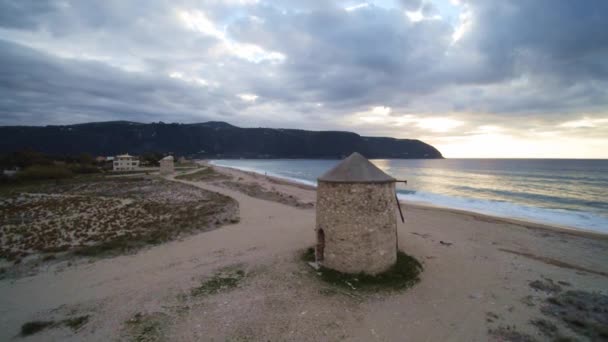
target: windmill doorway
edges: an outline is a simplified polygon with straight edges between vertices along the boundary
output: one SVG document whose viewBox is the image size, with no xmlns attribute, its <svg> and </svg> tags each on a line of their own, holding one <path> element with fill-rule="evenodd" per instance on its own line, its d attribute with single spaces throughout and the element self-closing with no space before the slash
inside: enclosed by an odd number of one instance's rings
<svg viewBox="0 0 608 342">
<path fill-rule="evenodd" d="M 316 262 L 321 263 L 324 259 L 324 253 L 325 239 L 325 235 L 323 229 L 319 228 L 317 231 L 317 243 L 315 252 L 315 256 Z"/>
</svg>

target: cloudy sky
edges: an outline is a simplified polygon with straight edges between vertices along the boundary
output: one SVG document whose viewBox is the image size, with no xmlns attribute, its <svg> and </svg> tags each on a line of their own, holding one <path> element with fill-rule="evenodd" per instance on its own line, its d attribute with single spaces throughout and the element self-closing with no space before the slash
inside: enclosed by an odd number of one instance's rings
<svg viewBox="0 0 608 342">
<path fill-rule="evenodd" d="M 379 0 L 371 1 L 275 0 L 88 0 L 0 0 L 0 125 L 44 125 L 116 120 L 193 123 L 219 119 L 242 127 L 276 127 L 321 130 L 351 130 L 363 135 L 417 138 L 436 146 L 446 157 L 547 157 L 608 158 L 608 0 Z"/>
</svg>

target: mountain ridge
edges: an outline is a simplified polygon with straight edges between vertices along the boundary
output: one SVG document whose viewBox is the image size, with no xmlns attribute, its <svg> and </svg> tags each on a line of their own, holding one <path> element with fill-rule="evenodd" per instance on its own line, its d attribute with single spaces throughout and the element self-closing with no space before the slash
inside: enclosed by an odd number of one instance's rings
<svg viewBox="0 0 608 342">
<path fill-rule="evenodd" d="M 353 152 L 359 152 L 369 158 L 401 158 L 405 159 L 420 158 L 443 158 L 440 152 L 432 146 L 416 139 L 399 139 L 388 137 L 369 137 L 346 131 L 310 131 L 298 129 L 268 128 L 243 128 L 221 121 L 213 121 L 187 124 L 175 123 L 143 123 L 127 121 L 107 121 L 64 125 L 28 126 L 0 126 L 0 152 L 9 152 L 28 148 L 51 154 L 69 154 L 88 153 L 98 155 L 110 155 L 128 152 L 134 154 L 154 151 L 207 158 L 341 158 Z"/>
</svg>

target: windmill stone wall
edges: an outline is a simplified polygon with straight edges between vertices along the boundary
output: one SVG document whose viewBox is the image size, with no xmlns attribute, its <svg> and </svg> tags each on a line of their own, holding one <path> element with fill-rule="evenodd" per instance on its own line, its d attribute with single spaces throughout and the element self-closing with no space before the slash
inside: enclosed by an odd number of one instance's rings
<svg viewBox="0 0 608 342">
<path fill-rule="evenodd" d="M 316 228 L 317 236 L 317 262 L 324 267 L 347 273 L 358 273 L 377 274 L 383 272 L 395 264 L 397 256 L 397 235 L 395 179 L 387 175 L 358 153 L 352 155 L 318 179 Z"/>
</svg>

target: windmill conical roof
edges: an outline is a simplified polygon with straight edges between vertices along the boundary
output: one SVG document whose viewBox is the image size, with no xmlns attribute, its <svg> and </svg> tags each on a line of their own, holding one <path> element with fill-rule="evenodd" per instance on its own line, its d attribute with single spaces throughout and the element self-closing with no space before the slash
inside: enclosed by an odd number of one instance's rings
<svg viewBox="0 0 608 342">
<path fill-rule="evenodd" d="M 396 182 L 395 178 L 388 175 L 381 170 L 359 153 L 355 152 L 341 162 L 333 168 L 318 178 L 318 181 L 325 182 L 361 183 L 375 183 Z"/>
</svg>

